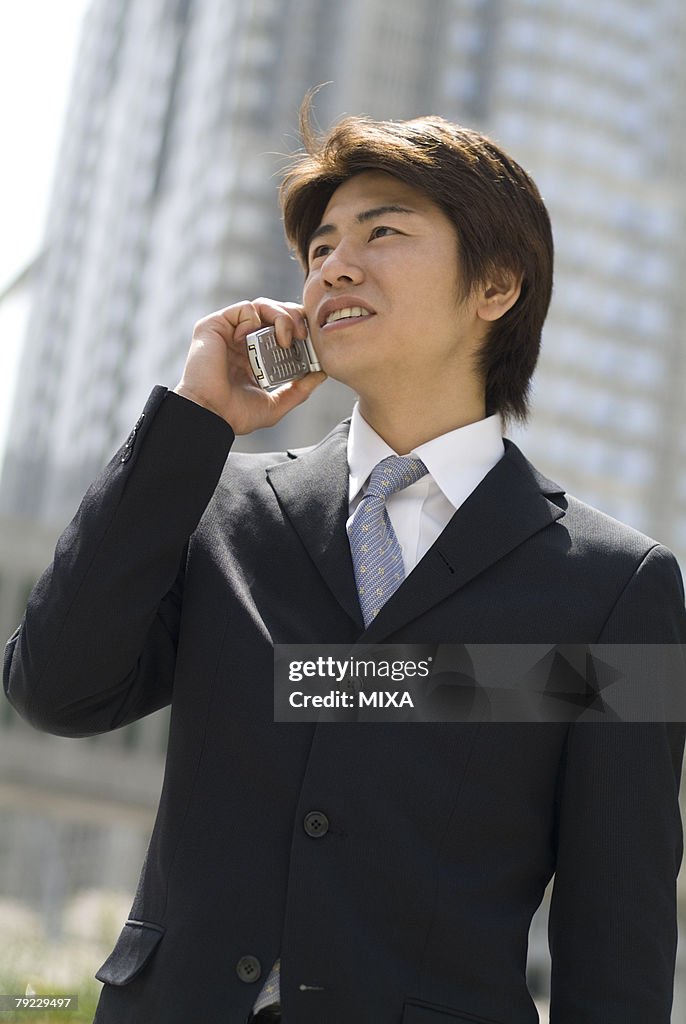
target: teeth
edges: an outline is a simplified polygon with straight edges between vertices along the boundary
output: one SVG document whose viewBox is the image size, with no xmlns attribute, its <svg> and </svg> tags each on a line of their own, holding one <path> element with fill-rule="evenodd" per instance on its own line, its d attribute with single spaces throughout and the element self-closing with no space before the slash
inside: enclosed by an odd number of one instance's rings
<svg viewBox="0 0 686 1024">
<path fill-rule="evenodd" d="M 347 307 L 342 309 L 334 311 L 328 315 L 325 322 L 326 324 L 340 320 L 345 318 L 362 317 L 370 315 L 369 311 L 361 307 Z"/>
</svg>

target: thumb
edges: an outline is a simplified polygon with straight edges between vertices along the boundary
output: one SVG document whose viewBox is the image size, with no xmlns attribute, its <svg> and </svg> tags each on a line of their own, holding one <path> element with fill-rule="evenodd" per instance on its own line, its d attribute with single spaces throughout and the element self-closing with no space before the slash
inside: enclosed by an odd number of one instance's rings
<svg viewBox="0 0 686 1024">
<path fill-rule="evenodd" d="M 278 410 L 279 418 L 289 411 L 305 401 L 319 385 L 327 379 L 327 374 L 322 371 L 309 373 L 302 378 L 287 384 L 277 390 L 272 392 L 270 396 Z"/>
</svg>

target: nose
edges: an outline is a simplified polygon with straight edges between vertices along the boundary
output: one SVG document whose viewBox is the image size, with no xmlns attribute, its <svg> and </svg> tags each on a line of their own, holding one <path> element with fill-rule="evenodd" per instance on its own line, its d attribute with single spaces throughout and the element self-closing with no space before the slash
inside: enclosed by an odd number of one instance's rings
<svg viewBox="0 0 686 1024">
<path fill-rule="evenodd" d="M 339 243 L 324 260 L 321 266 L 321 275 L 323 284 L 331 289 L 337 286 L 347 286 L 361 283 L 364 278 L 364 273 L 359 261 L 354 255 L 349 246 Z"/>
</svg>

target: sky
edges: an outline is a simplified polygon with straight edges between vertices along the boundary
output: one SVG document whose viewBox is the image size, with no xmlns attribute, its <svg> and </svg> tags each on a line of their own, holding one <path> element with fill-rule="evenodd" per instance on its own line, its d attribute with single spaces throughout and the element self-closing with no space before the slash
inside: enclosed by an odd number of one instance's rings
<svg viewBox="0 0 686 1024">
<path fill-rule="evenodd" d="M 3 157 L 0 161 L 0 293 L 38 251 L 40 247 L 57 152 L 82 20 L 91 0 L 0 0 L 0 127 Z M 9 315 L 0 319 L 0 459 L 3 451 L 22 332 L 17 318 Z"/>
</svg>

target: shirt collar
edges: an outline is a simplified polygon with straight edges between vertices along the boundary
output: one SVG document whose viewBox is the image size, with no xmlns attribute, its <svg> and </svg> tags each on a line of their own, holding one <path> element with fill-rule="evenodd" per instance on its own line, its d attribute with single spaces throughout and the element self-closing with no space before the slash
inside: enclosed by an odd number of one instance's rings
<svg viewBox="0 0 686 1024">
<path fill-rule="evenodd" d="M 502 457 L 504 450 L 501 416 L 497 413 L 479 421 L 457 428 L 414 448 L 410 454 L 421 459 L 427 467 L 428 473 L 452 505 L 457 509 L 470 491 Z M 347 446 L 349 473 L 349 501 L 353 501 L 362 489 L 375 466 L 384 458 L 396 454 L 364 419 L 356 402 L 353 410 Z"/>
</svg>

